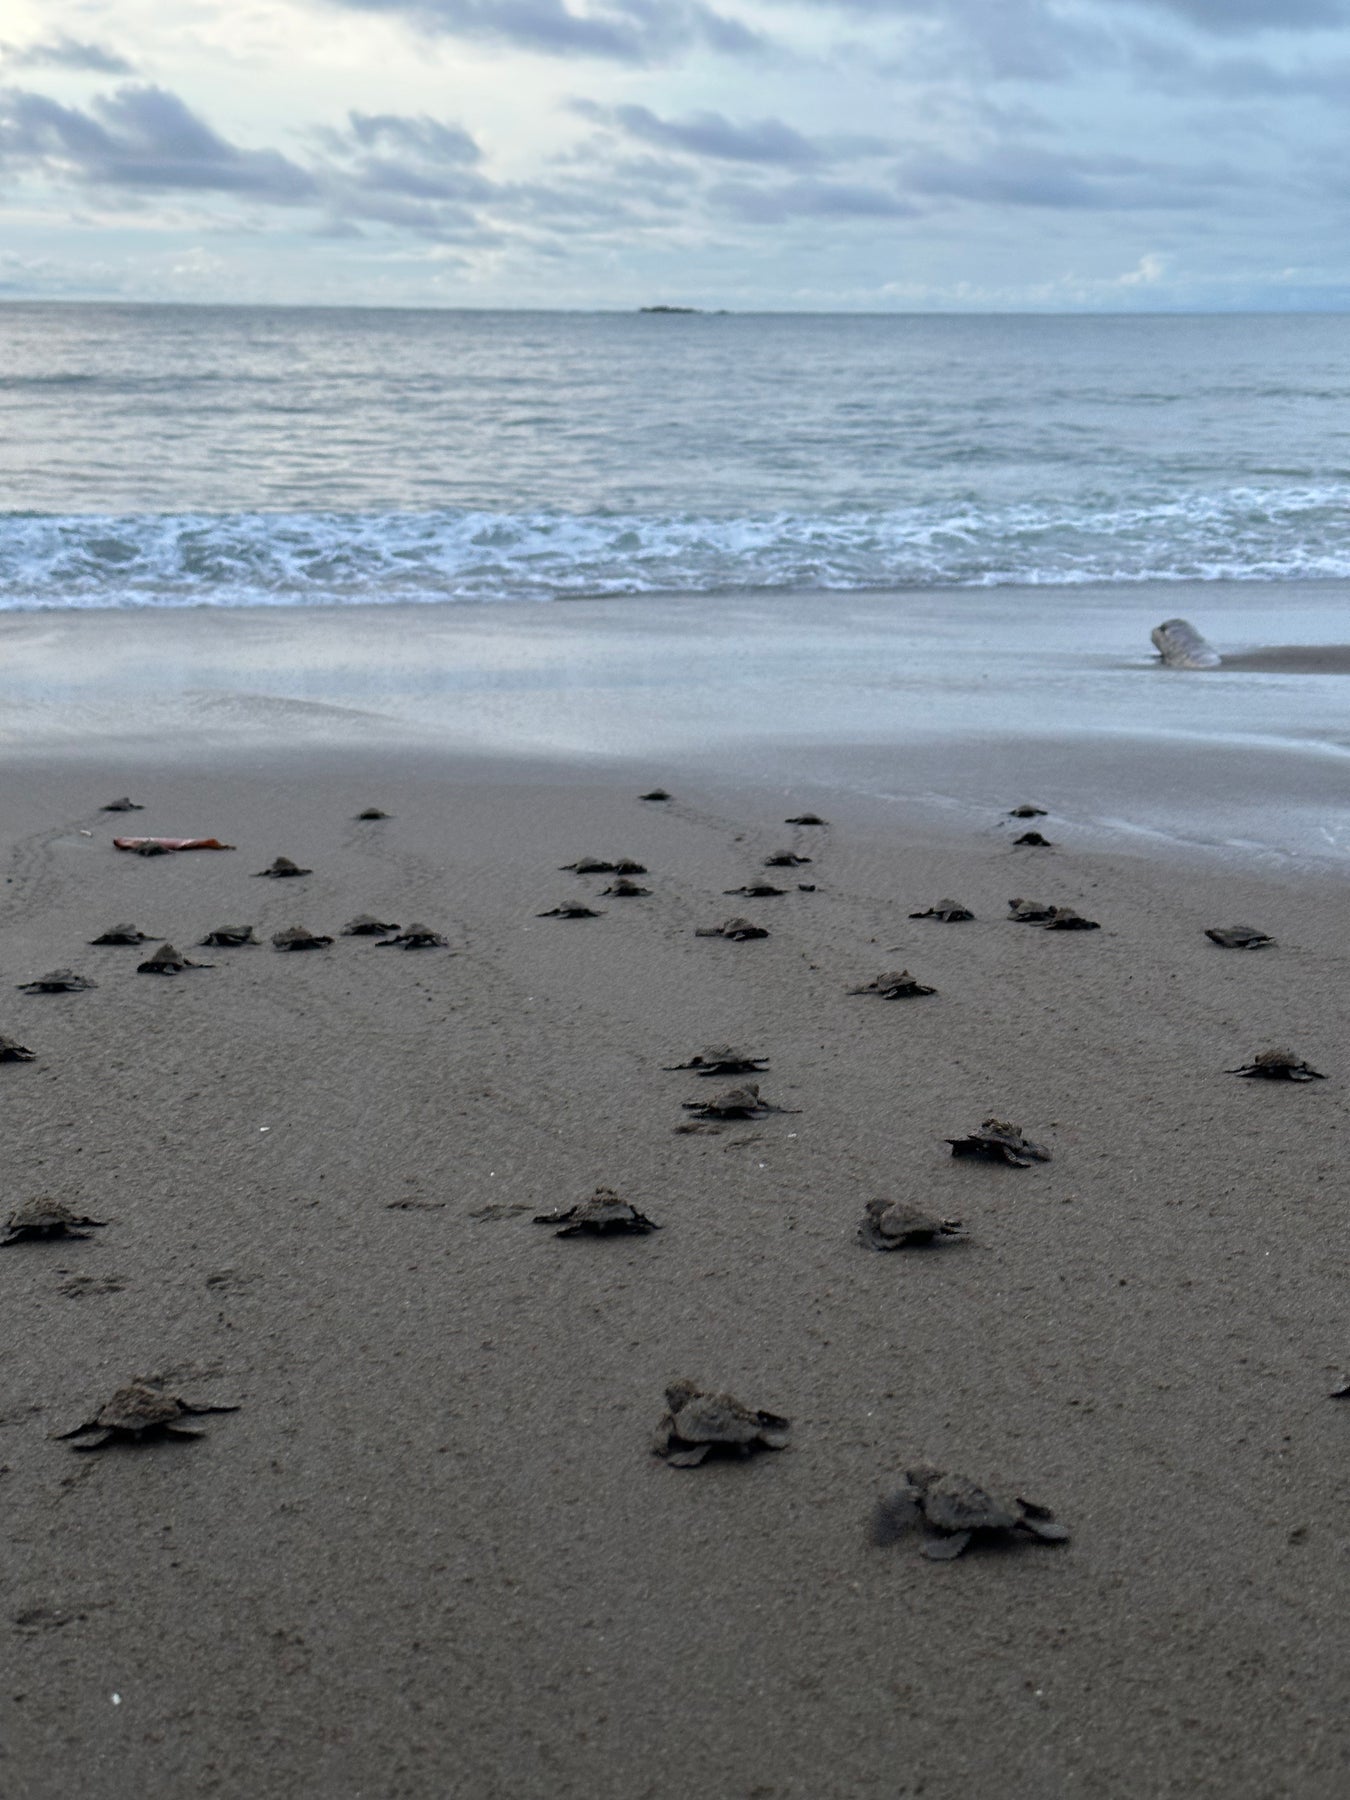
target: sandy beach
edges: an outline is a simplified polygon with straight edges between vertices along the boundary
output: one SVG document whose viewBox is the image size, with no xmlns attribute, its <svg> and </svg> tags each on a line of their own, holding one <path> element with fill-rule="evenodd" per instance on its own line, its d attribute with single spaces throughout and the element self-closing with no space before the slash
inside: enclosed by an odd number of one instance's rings
<svg viewBox="0 0 1350 1800">
<path fill-rule="evenodd" d="M 0 1258 L 5 1319 L 0 1481 L 11 1552 L 0 1698 L 0 1790 L 21 1800 L 193 1794 L 547 1800 L 815 1800 L 828 1795 L 1332 1800 L 1350 1780 L 1344 1485 L 1349 1413 L 1326 1396 L 1346 1373 L 1343 1164 L 1350 1068 L 1345 884 L 1325 859 L 1204 854 L 1070 823 L 1017 755 L 979 744 L 983 788 L 945 809 L 840 773 L 878 768 L 880 741 L 824 753 L 789 733 L 745 756 L 490 754 L 373 728 L 140 740 L 129 727 L 7 747 L 0 796 L 4 992 L 0 1028 L 36 1053 L 3 1069 L 8 1204 L 45 1192 L 107 1223 L 87 1241 L 12 1245 Z M 1000 1484 L 1052 1506 L 1071 1542 L 980 1550 L 946 1566 L 866 1538 L 876 1495 L 922 1459 Z M 650 1454 L 667 1383 L 686 1376 L 792 1420 L 787 1451 L 683 1471 Z M 132 1376 L 155 1374 L 185 1396 L 240 1405 L 203 1421 L 203 1438 L 78 1455 L 58 1439 Z M 677 1130 L 705 1083 L 667 1067 L 720 1040 L 767 1057 L 762 1092 L 789 1112 L 693 1134 Z M 964 1220 L 969 1242 L 886 1257 L 859 1245 L 859 1215 L 880 1194 Z M 194 952 L 215 966 L 166 980 L 136 974 L 138 951 L 87 943 L 116 920 L 188 949 L 218 924 L 252 923 L 263 946 Z M 647 1238 L 559 1241 L 531 1216 L 581 1200 L 610 1186 L 663 1227 Z M 946 1144 L 992 1115 L 1019 1123 L 1054 1159 L 1026 1170 L 954 1160 Z M 450 948 L 405 954 L 336 933 L 358 911 L 444 932 Z M 139 859 L 111 848 L 119 832 L 218 834 L 236 850 Z M 1305 757 L 1271 788 L 1336 826 L 1328 763 Z M 642 862 L 649 898 L 599 899 L 606 880 L 561 870 L 582 854 Z M 1297 1086 L 1224 1073 L 1286 1043 L 1329 1078 Z M 1008 922 L 1013 895 L 1076 907 L 1102 929 L 1058 934 Z M 938 993 L 888 1004 L 847 990 L 904 966 Z M 93 992 L 28 996 L 15 985 L 59 965 L 94 977 Z M 1243 921 L 1279 940 L 1259 953 L 1217 949 L 1203 929 Z M 1015 849 L 1007 808 L 1031 799 L 1054 849 Z M 266 939 L 294 922 L 337 938 L 329 950 L 280 956 Z M 694 933 L 742 912 L 771 936 L 739 944 Z M 975 912 L 961 925 L 907 916 L 950 895 Z M 279 854 L 313 869 L 298 881 L 254 877 Z M 1115 755 L 1115 782 L 1147 789 L 1149 766 Z M 759 900 L 724 893 L 769 874 L 788 892 Z M 537 917 L 579 899 L 600 918 Z M 810 864 L 765 871 L 788 848 Z M 143 812 L 98 810 L 128 792 Z"/>
</svg>

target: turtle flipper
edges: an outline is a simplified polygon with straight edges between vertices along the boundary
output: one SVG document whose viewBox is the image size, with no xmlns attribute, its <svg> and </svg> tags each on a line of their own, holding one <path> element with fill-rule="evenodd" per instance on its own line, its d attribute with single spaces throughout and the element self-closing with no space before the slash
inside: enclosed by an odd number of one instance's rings
<svg viewBox="0 0 1350 1800">
<path fill-rule="evenodd" d="M 97 1451 L 109 1443 L 114 1435 L 110 1429 L 95 1429 L 94 1434 L 86 1441 L 72 1444 L 72 1449 L 79 1452 Z M 76 1436 L 78 1432 L 66 1432 L 58 1435 L 67 1439 Z M 90 1426 L 79 1427 L 79 1432 L 90 1431 Z"/>
<path fill-rule="evenodd" d="M 164 1435 L 185 1438 L 199 1438 L 205 1435 L 203 1428 L 192 1426 L 179 1421 L 173 1421 L 163 1427 Z M 234 1409 L 211 1408 L 198 1410 L 232 1410 Z"/>
<path fill-rule="evenodd" d="M 1020 1521 L 1020 1529 L 1030 1534 L 1041 1541 L 1049 1543 L 1061 1543 L 1069 1540 L 1070 1534 L 1066 1527 L 1052 1519 L 1027 1516 Z"/>
<path fill-rule="evenodd" d="M 708 1443 L 693 1445 L 687 1448 L 668 1452 L 665 1459 L 672 1467 L 690 1467 L 697 1466 L 705 1460 L 711 1447 Z"/>
<path fill-rule="evenodd" d="M 924 1544 L 922 1554 L 930 1560 L 952 1560 L 962 1555 L 970 1544 L 973 1534 L 968 1531 L 930 1537 Z"/>
</svg>

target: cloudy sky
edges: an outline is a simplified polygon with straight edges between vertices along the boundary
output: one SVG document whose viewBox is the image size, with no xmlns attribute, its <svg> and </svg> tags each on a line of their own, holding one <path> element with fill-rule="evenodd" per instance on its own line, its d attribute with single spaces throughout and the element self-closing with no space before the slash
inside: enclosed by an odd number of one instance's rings
<svg viewBox="0 0 1350 1800">
<path fill-rule="evenodd" d="M 8 0 L 0 13 L 0 296 L 622 308 L 653 301 L 739 308 L 897 310 L 1334 308 L 1350 305 L 1350 0 Z"/>
</svg>

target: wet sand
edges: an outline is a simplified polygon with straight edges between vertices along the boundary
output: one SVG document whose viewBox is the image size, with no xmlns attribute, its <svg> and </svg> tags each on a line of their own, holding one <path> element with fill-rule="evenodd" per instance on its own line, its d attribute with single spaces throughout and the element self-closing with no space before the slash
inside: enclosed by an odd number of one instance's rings
<svg viewBox="0 0 1350 1800">
<path fill-rule="evenodd" d="M 329 742 L 207 755 L 106 746 L 11 758 L 0 793 L 1 1029 L 37 1051 L 34 1064 L 2 1066 L 8 1201 L 46 1191 L 109 1223 L 93 1240 L 4 1251 L 0 1482 L 12 1559 L 1 1630 L 0 1791 L 27 1799 L 185 1795 L 817 1800 L 827 1795 L 1331 1800 L 1350 1776 L 1344 1494 L 1350 1411 L 1325 1395 L 1346 1372 L 1344 1172 L 1350 1051 L 1345 885 L 1319 869 L 1125 854 L 1033 820 L 1060 848 L 1018 852 L 992 806 L 978 828 L 850 786 L 653 759 L 592 764 Z M 874 1495 L 916 1458 L 1003 1482 L 1054 1507 L 1073 1540 L 937 1564 L 865 1541 Z M 220 923 L 335 931 L 360 910 L 445 931 L 454 950 L 404 954 L 345 937 L 316 954 L 202 950 L 215 968 L 166 979 L 134 974 L 137 951 L 85 945 L 121 919 L 188 947 Z M 671 1470 L 649 1454 L 666 1382 L 686 1375 L 792 1419 L 792 1447 L 742 1464 Z M 242 1410 L 205 1419 L 203 1439 L 81 1456 L 55 1440 L 127 1377 L 151 1373 Z M 702 1082 L 662 1068 L 721 1038 L 767 1054 L 764 1094 L 798 1112 L 708 1134 L 675 1132 Z M 882 1257 L 854 1237 L 865 1201 L 881 1193 L 966 1221 L 970 1244 Z M 607 1184 L 664 1226 L 649 1238 L 558 1242 L 530 1216 L 580 1199 Z M 944 1142 L 992 1114 L 1019 1122 L 1054 1158 L 1026 1171 L 953 1161 Z M 653 897 L 618 901 L 558 866 L 584 854 L 638 859 Z M 1243 1081 L 1223 1071 L 1286 1042 L 1330 1077 L 1303 1087 Z M 217 833 L 239 849 L 142 860 L 110 849 L 118 832 Z M 1100 932 L 1051 934 L 1005 921 L 1014 894 L 1075 906 Z M 724 897 L 785 847 L 813 857 L 776 900 Z M 887 1004 L 845 990 L 906 965 L 938 995 Z M 13 985 L 61 963 L 96 977 L 93 993 L 28 997 Z M 1273 933 L 1277 950 L 1220 951 L 1202 929 L 1241 920 Z M 694 934 L 735 912 L 770 926 L 769 939 L 736 945 Z M 951 894 L 977 914 L 956 926 L 906 916 Z M 253 879 L 279 853 L 314 869 L 299 882 Z M 605 911 L 577 923 L 534 915 L 573 897 Z M 131 816 L 96 810 L 124 791 L 147 803 Z M 782 824 L 805 807 L 831 819 L 824 831 Z"/>
</svg>

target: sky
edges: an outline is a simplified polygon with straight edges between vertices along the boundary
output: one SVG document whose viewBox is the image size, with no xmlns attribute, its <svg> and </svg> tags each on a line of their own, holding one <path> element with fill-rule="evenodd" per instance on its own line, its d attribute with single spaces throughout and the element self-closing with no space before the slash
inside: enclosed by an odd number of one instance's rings
<svg viewBox="0 0 1350 1800">
<path fill-rule="evenodd" d="M 6 0 L 0 12 L 0 298 L 625 309 L 644 304 L 810 311 L 1344 310 L 1350 302 L 1350 0 Z"/>
</svg>

